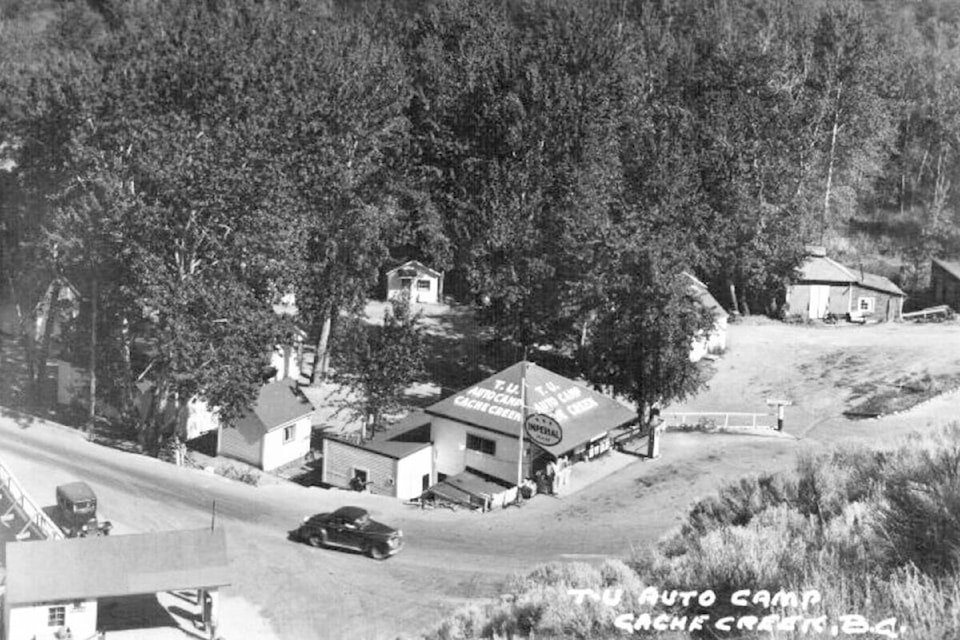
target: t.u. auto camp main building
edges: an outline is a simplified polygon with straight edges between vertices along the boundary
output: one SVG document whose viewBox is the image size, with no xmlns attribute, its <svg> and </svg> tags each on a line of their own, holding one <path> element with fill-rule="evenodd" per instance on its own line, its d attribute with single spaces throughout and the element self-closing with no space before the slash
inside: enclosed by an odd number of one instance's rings
<svg viewBox="0 0 960 640">
<path fill-rule="evenodd" d="M 636 421 L 636 413 L 619 402 L 586 386 L 531 363 L 516 363 L 510 367 L 434 404 L 382 437 L 365 442 L 328 438 L 324 442 L 324 483 L 346 487 L 353 478 L 359 478 L 371 491 L 408 499 L 416 496 L 440 482 L 475 486 L 483 482 L 516 486 L 520 455 L 523 479 L 532 478 L 552 461 L 564 458 L 574 463 L 588 460 L 607 451 L 611 447 L 610 432 Z M 559 426 L 560 438 L 538 444 L 525 435 L 521 455 L 522 408 L 521 401 L 521 372 L 526 378 L 527 414 L 549 415 Z"/>
</svg>

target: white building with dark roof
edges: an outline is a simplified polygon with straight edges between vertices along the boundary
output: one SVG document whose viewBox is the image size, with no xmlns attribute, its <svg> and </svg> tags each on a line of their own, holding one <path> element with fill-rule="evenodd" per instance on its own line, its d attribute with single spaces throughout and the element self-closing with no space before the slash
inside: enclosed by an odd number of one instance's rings
<svg viewBox="0 0 960 640">
<path fill-rule="evenodd" d="M 312 424 L 313 406 L 296 387 L 288 382 L 279 381 L 263 385 L 254 406 L 231 426 L 220 424 L 217 454 L 238 459 L 268 471 L 305 456 L 310 451 Z"/>
<path fill-rule="evenodd" d="M 98 605 L 104 599 L 118 599 L 121 607 L 124 598 L 180 590 L 200 590 L 204 621 L 210 625 L 212 636 L 218 621 L 218 589 L 231 583 L 224 529 L 206 529 L 171 531 L 141 534 L 8 543 L 6 547 L 6 589 L 3 606 L 4 637 L 8 640 L 51 640 L 69 638 L 76 640 L 96 638 L 103 625 Z"/>
</svg>

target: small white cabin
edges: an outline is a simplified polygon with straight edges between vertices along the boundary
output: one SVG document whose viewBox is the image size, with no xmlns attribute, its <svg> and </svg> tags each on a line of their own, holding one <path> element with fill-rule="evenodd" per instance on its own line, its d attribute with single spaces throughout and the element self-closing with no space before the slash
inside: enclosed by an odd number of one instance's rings
<svg viewBox="0 0 960 640">
<path fill-rule="evenodd" d="M 442 302 L 444 273 L 426 266 L 415 260 L 410 260 L 386 272 L 387 288 L 386 297 L 388 301 L 400 295 L 405 291 L 409 293 L 409 300 L 414 303 L 429 304 L 438 304 Z"/>
</svg>

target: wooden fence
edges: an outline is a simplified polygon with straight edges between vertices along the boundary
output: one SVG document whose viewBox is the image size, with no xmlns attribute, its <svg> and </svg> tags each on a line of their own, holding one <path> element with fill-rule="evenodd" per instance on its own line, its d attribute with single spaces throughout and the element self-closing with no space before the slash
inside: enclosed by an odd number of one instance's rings
<svg viewBox="0 0 960 640">
<path fill-rule="evenodd" d="M 776 415 L 767 413 L 731 412 L 679 412 L 660 414 L 666 428 L 688 426 L 700 426 L 705 427 L 730 428 L 776 429 Z"/>
</svg>

